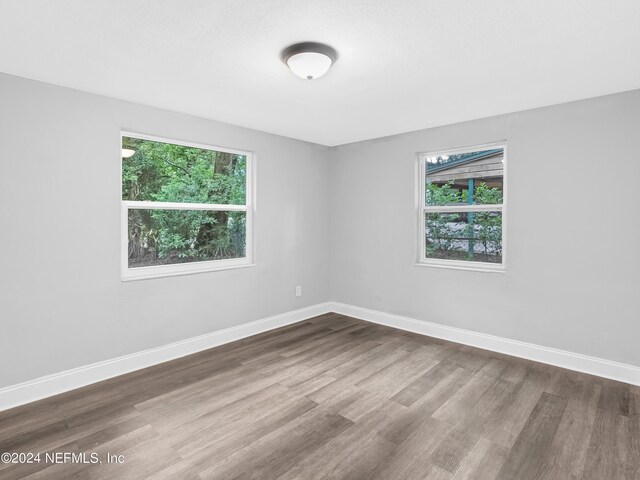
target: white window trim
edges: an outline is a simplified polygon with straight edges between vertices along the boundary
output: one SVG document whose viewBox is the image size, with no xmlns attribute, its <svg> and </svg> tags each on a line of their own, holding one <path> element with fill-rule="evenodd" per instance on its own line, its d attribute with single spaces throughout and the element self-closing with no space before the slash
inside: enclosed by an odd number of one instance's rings
<svg viewBox="0 0 640 480">
<path fill-rule="evenodd" d="M 506 273 L 507 259 L 507 189 L 508 185 L 507 176 L 507 145 L 506 141 L 436 151 L 422 152 L 418 153 L 416 195 L 417 228 L 418 236 L 417 249 L 418 247 L 416 266 L 499 273 Z M 465 153 L 492 149 L 495 148 L 503 148 L 503 203 L 499 205 L 429 206 L 425 206 L 426 190 L 426 158 L 441 155 Z M 473 212 L 476 211 L 500 211 L 502 215 L 502 264 L 483 262 L 477 262 L 461 260 L 435 259 L 426 257 L 426 237 L 425 214 L 429 212 Z"/>
<path fill-rule="evenodd" d="M 254 235 L 253 231 L 255 186 L 254 180 L 255 172 L 255 154 L 248 151 L 238 150 L 193 142 L 189 142 L 122 130 L 120 138 L 121 145 L 123 137 L 128 137 L 177 145 L 218 151 L 246 156 L 246 205 L 231 205 L 138 201 L 122 201 L 122 158 L 120 158 L 120 188 L 118 193 L 121 201 L 121 281 L 129 281 L 183 275 L 250 267 L 255 265 L 253 261 Z M 246 211 L 246 236 L 245 257 L 241 258 L 221 260 L 214 260 L 176 264 L 129 268 L 128 261 L 128 213 L 130 209 L 196 210 L 219 211 Z"/>
</svg>

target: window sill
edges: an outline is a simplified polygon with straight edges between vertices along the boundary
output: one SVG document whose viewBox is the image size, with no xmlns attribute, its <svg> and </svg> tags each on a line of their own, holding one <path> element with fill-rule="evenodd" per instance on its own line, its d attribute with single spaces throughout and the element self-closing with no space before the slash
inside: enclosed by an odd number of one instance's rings
<svg viewBox="0 0 640 480">
<path fill-rule="evenodd" d="M 237 262 L 221 264 L 212 262 L 194 262 L 190 264 L 180 264 L 160 266 L 140 267 L 123 271 L 121 281 L 125 282 L 149 279 L 189 275 L 252 267 L 257 265 L 254 263 L 248 263 L 244 258 L 242 262 Z"/>
<path fill-rule="evenodd" d="M 458 261 L 450 261 L 442 260 L 444 261 L 430 262 L 424 261 L 413 264 L 418 267 L 426 267 L 446 269 L 471 271 L 504 274 L 506 273 L 506 269 L 505 265 L 500 265 L 476 262 L 478 263 Z"/>
</svg>

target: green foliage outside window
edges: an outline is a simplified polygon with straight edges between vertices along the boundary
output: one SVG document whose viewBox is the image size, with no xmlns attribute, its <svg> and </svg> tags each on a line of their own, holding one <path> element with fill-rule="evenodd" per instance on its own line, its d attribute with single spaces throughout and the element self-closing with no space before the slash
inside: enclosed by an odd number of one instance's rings
<svg viewBox="0 0 640 480">
<path fill-rule="evenodd" d="M 433 183 L 427 183 L 426 188 L 426 204 L 432 206 L 454 205 L 463 202 L 462 197 L 460 192 L 453 187 L 453 182 L 450 182 L 440 185 Z"/>
<path fill-rule="evenodd" d="M 464 259 L 471 260 L 476 256 L 481 255 L 483 261 L 501 261 L 502 247 L 502 216 L 500 212 L 488 211 L 490 212 L 429 212 L 426 216 L 426 255 L 430 258 Z M 431 206 L 458 205 L 468 205 L 469 191 L 455 189 L 452 181 L 443 184 L 427 183 L 426 188 L 426 204 Z M 504 194 L 500 188 L 490 187 L 485 183 L 480 182 L 475 186 L 473 194 L 474 204 L 502 204 Z M 482 252 L 477 252 L 476 245 L 481 245 Z"/>
<path fill-rule="evenodd" d="M 136 151 L 132 157 L 122 160 L 122 199 L 130 201 L 242 205 L 246 204 L 246 167 L 247 157 L 243 155 L 182 146 L 128 137 L 124 137 L 122 147 Z M 129 266 L 139 266 L 245 257 L 246 212 L 191 210 L 130 209 L 128 218 L 129 240 Z"/>
</svg>

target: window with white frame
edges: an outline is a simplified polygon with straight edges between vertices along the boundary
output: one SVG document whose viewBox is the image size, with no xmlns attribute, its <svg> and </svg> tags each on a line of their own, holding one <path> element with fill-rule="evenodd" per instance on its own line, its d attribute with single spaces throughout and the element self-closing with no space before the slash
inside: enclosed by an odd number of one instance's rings
<svg viewBox="0 0 640 480">
<path fill-rule="evenodd" d="M 419 222 L 419 263 L 433 266 L 503 271 L 505 266 L 506 188 L 506 144 L 494 144 L 483 146 L 420 154 L 419 184 L 420 191 Z"/>
<path fill-rule="evenodd" d="M 251 264 L 252 216 L 251 189 L 252 157 L 250 153 L 123 132 L 121 137 L 122 155 L 122 248 L 122 280 L 185 274 L 237 267 Z"/>
</svg>

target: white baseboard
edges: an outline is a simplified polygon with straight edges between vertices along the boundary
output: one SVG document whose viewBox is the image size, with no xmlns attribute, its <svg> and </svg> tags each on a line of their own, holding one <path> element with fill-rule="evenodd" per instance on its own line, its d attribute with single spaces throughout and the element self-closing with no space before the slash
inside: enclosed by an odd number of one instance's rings
<svg viewBox="0 0 640 480">
<path fill-rule="evenodd" d="M 495 336 L 391 314 L 336 302 L 331 302 L 329 308 L 333 312 L 367 321 L 416 333 L 514 356 L 623 382 L 635 385 L 640 385 L 640 367 L 542 346 Z"/>
<path fill-rule="evenodd" d="M 490 335 L 335 302 L 327 302 L 218 331 L 140 352 L 50 375 L 0 389 L 0 411 L 41 399 L 201 351 L 274 329 L 302 321 L 325 313 L 332 312 L 399 329 L 544 363 L 640 386 L 640 367 L 630 365 Z"/>
<path fill-rule="evenodd" d="M 267 331 L 302 321 L 329 312 L 329 303 L 323 303 L 210 333 L 162 346 L 46 376 L 0 389 L 0 411 L 78 388 L 120 375 L 168 361 Z"/>
</svg>

